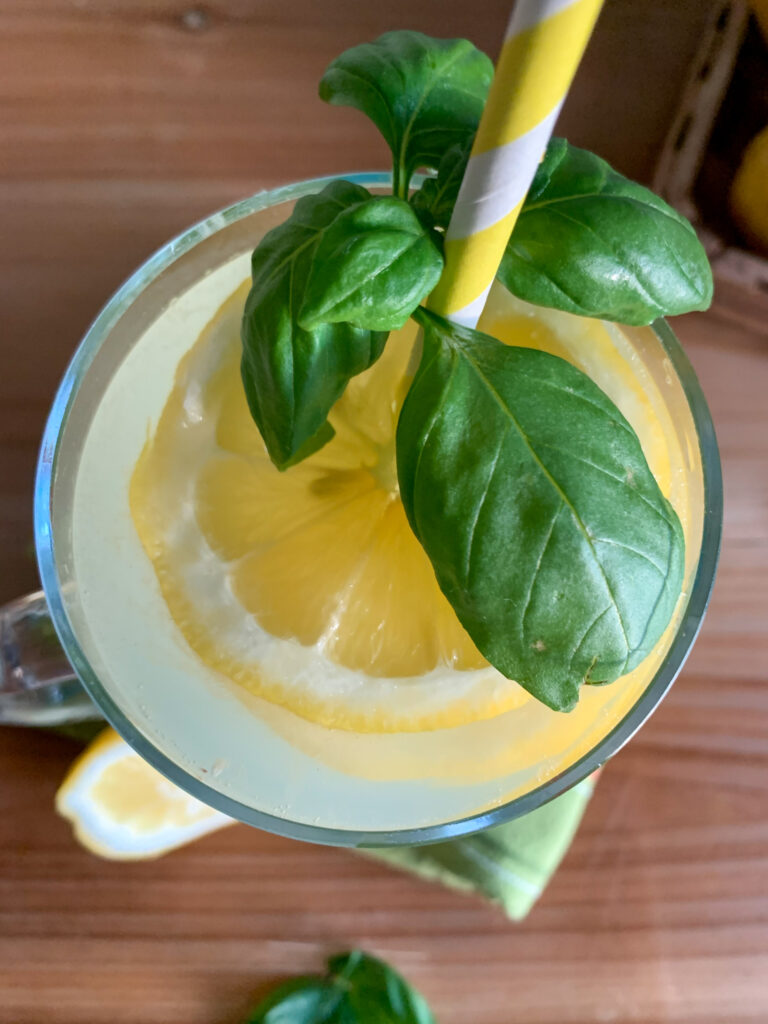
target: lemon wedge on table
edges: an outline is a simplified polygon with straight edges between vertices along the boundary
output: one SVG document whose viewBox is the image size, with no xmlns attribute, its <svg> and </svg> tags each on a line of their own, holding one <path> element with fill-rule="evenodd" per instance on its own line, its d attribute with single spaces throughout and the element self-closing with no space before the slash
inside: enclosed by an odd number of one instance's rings
<svg viewBox="0 0 768 1024">
<path fill-rule="evenodd" d="M 59 814 L 70 821 L 79 842 L 91 852 L 105 858 L 119 860 L 138 860 L 159 856 L 206 834 L 233 823 L 233 819 L 207 806 L 177 787 L 143 760 L 113 729 L 107 727 L 73 764 L 56 795 L 56 808 Z"/>
</svg>

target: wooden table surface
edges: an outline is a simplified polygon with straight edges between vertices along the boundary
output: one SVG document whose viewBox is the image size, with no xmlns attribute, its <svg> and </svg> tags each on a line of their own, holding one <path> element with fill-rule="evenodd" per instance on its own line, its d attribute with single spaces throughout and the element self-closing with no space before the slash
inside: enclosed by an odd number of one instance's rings
<svg viewBox="0 0 768 1024">
<path fill-rule="evenodd" d="M 128 866 L 101 862 L 80 850 L 52 808 L 54 791 L 76 749 L 70 742 L 41 733 L 4 729 L 0 734 L 0 1023 L 5 1024 L 234 1024 L 269 982 L 319 966 L 330 952 L 359 945 L 391 960 L 424 991 L 443 1024 L 731 1024 L 768 1022 L 768 411 L 768 304 L 748 306 L 737 292 L 722 288 L 710 313 L 682 318 L 675 324 L 709 397 L 722 448 L 726 489 L 726 524 L 721 568 L 707 624 L 681 677 L 649 725 L 606 769 L 580 832 L 558 875 L 526 923 L 514 927 L 490 907 L 395 873 L 348 852 L 301 845 L 241 827 L 225 831 L 158 862 Z M 31 482 L 38 438 L 56 382 L 88 320 L 125 275 L 160 242 L 210 210 L 263 186 L 314 174 L 380 164 L 385 154 L 359 117 L 314 101 L 315 83 L 326 62 L 342 48 L 393 27 L 417 27 L 438 35 L 464 34 L 494 53 L 505 18 L 507 1 L 343 0 L 333 3 L 215 0 L 195 10 L 164 0 L 5 0 L 0 9 L 0 482 L 0 601 L 36 586 L 31 541 Z M 706 5 L 678 1 L 610 0 L 564 115 L 566 132 L 640 178 L 649 177 Z"/>
</svg>

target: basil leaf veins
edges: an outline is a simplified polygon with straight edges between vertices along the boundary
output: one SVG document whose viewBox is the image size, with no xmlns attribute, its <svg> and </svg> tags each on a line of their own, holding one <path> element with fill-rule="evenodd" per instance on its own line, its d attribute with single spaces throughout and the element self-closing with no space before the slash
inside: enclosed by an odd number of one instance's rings
<svg viewBox="0 0 768 1024">
<path fill-rule="evenodd" d="M 685 542 L 678 518 L 656 483 L 632 428 L 605 394 L 586 375 L 562 359 L 540 351 L 509 346 L 421 309 L 415 315 L 424 328 L 423 357 L 402 409 L 397 430 L 397 461 L 402 500 L 414 531 L 429 556 L 441 588 L 478 648 L 494 666 L 553 709 L 568 710 L 577 702 L 581 683 L 609 683 L 633 668 L 648 655 L 670 621 L 682 587 Z"/>
<path fill-rule="evenodd" d="M 370 198 L 341 212 L 325 231 L 315 250 L 299 317 L 300 326 L 311 329 L 325 323 L 347 322 L 358 327 L 372 330 L 389 331 L 402 327 L 419 304 L 437 284 L 443 270 L 443 259 L 432 235 L 421 223 L 407 202 L 390 196 Z"/>
<path fill-rule="evenodd" d="M 493 74 L 493 65 L 489 58 L 465 39 L 436 39 L 415 31 L 386 32 L 376 40 L 347 50 L 331 63 L 320 81 L 320 97 L 329 103 L 354 107 L 369 116 L 387 141 L 393 155 L 395 195 L 407 199 L 410 179 L 418 166 L 436 168 L 450 145 L 475 135 Z"/>
<path fill-rule="evenodd" d="M 271 459 L 279 469 L 286 469 L 319 448 L 334 435 L 326 416 L 351 377 L 368 368 L 381 355 L 387 334 L 343 323 L 321 323 L 307 329 L 299 324 L 299 312 L 303 302 L 315 251 L 324 234 L 345 210 L 371 199 L 370 193 L 360 186 L 340 180 L 330 183 L 321 193 L 299 199 L 289 219 L 267 233 L 255 249 L 252 259 L 252 286 L 246 302 L 241 331 L 243 347 L 241 367 L 243 384 L 251 413 L 260 430 Z"/>
<path fill-rule="evenodd" d="M 359 950 L 330 958 L 328 965 L 329 972 L 326 977 L 309 977 L 293 980 L 280 987 L 263 1002 L 249 1019 L 247 1024 L 435 1024 L 434 1018 L 423 997 L 387 964 Z"/>
<path fill-rule="evenodd" d="M 708 258 L 690 223 L 651 191 L 615 172 L 606 161 L 557 137 L 551 141 L 539 167 L 513 231 L 498 273 L 499 280 L 515 295 L 530 302 L 583 315 L 636 325 L 651 323 L 657 317 L 708 308 L 712 298 L 713 284 Z"/>
</svg>

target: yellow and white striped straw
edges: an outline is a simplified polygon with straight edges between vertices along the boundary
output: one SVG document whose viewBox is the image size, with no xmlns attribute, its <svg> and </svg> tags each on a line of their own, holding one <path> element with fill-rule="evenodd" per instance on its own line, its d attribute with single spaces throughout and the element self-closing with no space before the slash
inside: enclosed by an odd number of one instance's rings
<svg viewBox="0 0 768 1024">
<path fill-rule="evenodd" d="M 513 228 L 604 0 L 518 0 L 513 10 L 494 77 L 445 239 L 445 268 L 439 284 L 429 298 L 428 308 L 470 328 L 476 325 Z"/>
</svg>

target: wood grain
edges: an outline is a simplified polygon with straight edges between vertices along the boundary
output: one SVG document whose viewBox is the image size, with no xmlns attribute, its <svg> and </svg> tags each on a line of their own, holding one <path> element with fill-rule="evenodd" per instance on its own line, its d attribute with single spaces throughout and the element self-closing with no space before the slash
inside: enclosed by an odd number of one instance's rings
<svg viewBox="0 0 768 1024">
<path fill-rule="evenodd" d="M 679 319 L 676 325 L 709 397 L 722 449 L 726 487 L 726 526 L 720 574 L 707 622 L 683 674 L 651 722 L 608 767 L 564 865 L 529 920 L 515 927 L 489 906 L 413 880 L 344 851 L 308 847 L 237 826 L 162 860 L 142 865 L 104 864 L 81 851 L 52 809 L 53 792 L 77 748 L 43 733 L 4 730 L 0 735 L 0 1023 L 7 1024 L 235 1024 L 264 986 L 300 970 L 319 969 L 326 954 L 359 944 L 391 960 L 425 991 L 443 1024 L 763 1024 L 768 1018 L 768 502 L 768 303 L 744 303 L 729 285 L 710 313 Z M 325 61 L 344 47 L 397 25 L 470 36 L 492 53 L 497 46 L 508 0 L 472 4 L 434 0 L 340 0 L 331 4 L 269 0 L 214 0 L 195 12 L 164 0 L 5 0 L 0 11 L 0 345 L 0 601 L 33 587 L 30 500 L 36 446 L 55 385 L 87 322 L 124 276 L 166 238 L 213 208 L 277 181 L 381 163 L 385 154 L 357 116 L 310 102 Z M 706 4 L 610 0 L 564 116 L 566 132 L 640 178 L 649 176 Z"/>
</svg>

